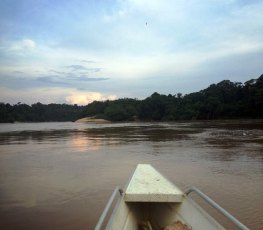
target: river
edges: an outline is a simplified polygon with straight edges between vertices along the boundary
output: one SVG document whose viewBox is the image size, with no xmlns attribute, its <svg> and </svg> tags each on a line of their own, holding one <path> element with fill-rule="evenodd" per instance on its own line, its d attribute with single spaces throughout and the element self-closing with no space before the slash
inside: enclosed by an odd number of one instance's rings
<svg viewBox="0 0 263 230">
<path fill-rule="evenodd" d="M 112 192 L 116 185 L 124 186 L 138 163 L 149 163 L 183 190 L 193 185 L 199 188 L 212 198 L 249 228 L 257 230 L 263 229 L 263 120 L 238 120 L 236 121 L 208 121 L 168 123 L 126 123 L 96 124 L 64 122 L 60 123 L 28 123 L 0 124 L 0 229 L 93 229 Z M 227 221 L 223 221 L 225 227 L 233 229 Z"/>
</svg>

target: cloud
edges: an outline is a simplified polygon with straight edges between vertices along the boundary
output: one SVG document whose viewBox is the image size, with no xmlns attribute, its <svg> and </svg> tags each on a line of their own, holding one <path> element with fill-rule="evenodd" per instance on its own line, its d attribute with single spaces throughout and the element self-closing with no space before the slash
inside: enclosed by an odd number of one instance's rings
<svg viewBox="0 0 263 230">
<path fill-rule="evenodd" d="M 80 81 L 102 81 L 109 80 L 109 78 L 103 77 L 88 77 L 88 76 L 84 74 L 84 75 L 79 76 L 70 78 L 73 80 Z"/>
<path fill-rule="evenodd" d="M 77 88 L 81 85 L 83 87 L 90 87 L 89 84 L 104 81 L 109 80 L 109 78 L 103 77 L 90 77 L 84 74 L 80 75 L 72 74 L 62 74 L 64 75 L 54 74 L 36 73 L 32 76 L 25 73 L 19 72 L 12 73 L 6 74 L 0 73 L 0 85 L 4 86 L 11 89 L 18 89 L 22 88 L 26 89 L 44 87 L 48 87 L 52 88 L 57 87 L 65 87 L 69 88 L 73 87 Z"/>
<path fill-rule="evenodd" d="M 90 60 L 89 60 L 77 60 L 82 63 L 87 63 L 92 64 L 97 62 Z"/>
<path fill-rule="evenodd" d="M 69 73 L 67 72 L 65 72 L 53 69 L 50 69 L 49 72 L 55 73 L 60 75 L 64 75 Z"/>
<path fill-rule="evenodd" d="M 117 95 L 103 93 L 97 92 L 87 92 L 71 88 L 56 87 L 50 88 L 49 87 L 33 88 L 27 90 L 21 89 L 11 89 L 1 86 L 0 85 L 1 97 L 1 102 L 15 104 L 18 102 L 29 104 L 34 104 L 32 103 L 40 102 L 45 104 L 54 103 L 54 102 L 59 103 L 68 103 L 72 104 L 85 105 L 95 100 L 99 101 L 110 100 L 114 100 L 118 98 Z M 34 96 L 31 95 L 37 95 L 37 98 Z"/>
<path fill-rule="evenodd" d="M 71 72 L 65 72 L 51 69 L 51 70 L 48 71 L 57 75 L 43 76 L 40 78 L 47 78 L 55 80 L 58 82 L 60 81 L 63 82 L 68 82 L 82 81 L 86 82 L 91 81 L 100 81 L 109 80 L 109 78 L 105 77 L 91 77 L 89 74 L 92 72 L 79 72 L 75 73 Z M 88 68 L 87 68 L 86 71 L 90 69 Z M 93 70 L 96 72 L 98 72 L 99 71 Z"/>
<path fill-rule="evenodd" d="M 89 68 L 82 65 L 68 65 L 70 66 L 65 66 L 68 68 L 72 70 L 73 71 L 83 71 L 94 72 L 98 72 L 102 69 L 100 68 Z"/>
<path fill-rule="evenodd" d="M 262 70 L 263 34 L 263 1 L 257 0 L 224 0 L 220 1 L 200 0 L 154 0 L 129 0 L 95 1 L 94 2 L 79 0 L 77 4 L 71 1 L 64 4 L 41 4 L 37 1 L 3 3 L 0 8 L 0 84 L 10 88 L 22 88 L 26 90 L 35 87 L 46 87 L 82 88 L 91 91 L 127 96 L 146 96 L 155 91 L 160 91 L 170 93 L 181 91 L 190 91 L 207 87 L 211 82 L 228 78 L 230 74 L 244 79 L 245 75 L 255 77 Z"/>
<path fill-rule="evenodd" d="M 74 71 L 82 70 L 86 70 L 87 68 L 81 65 L 68 65 L 70 66 L 65 66 L 68 68 L 73 70 Z"/>
<path fill-rule="evenodd" d="M 24 72 L 20 71 L 13 71 L 14 74 L 24 74 Z"/>
<path fill-rule="evenodd" d="M 12 43 L 9 49 L 9 50 L 14 51 L 32 50 L 36 48 L 36 44 L 35 41 L 34 41 L 30 39 L 25 39 L 20 41 L 14 42 Z"/>
<path fill-rule="evenodd" d="M 101 71 L 102 68 L 86 68 L 86 71 L 91 72 L 97 72 Z"/>
<path fill-rule="evenodd" d="M 69 82 L 63 81 L 60 79 L 58 78 L 60 77 L 53 75 L 55 76 L 45 76 L 37 77 L 35 80 L 38 85 L 39 81 L 40 83 L 44 83 L 44 85 L 53 86 L 70 86 Z"/>
<path fill-rule="evenodd" d="M 41 87 L 25 89 L 24 87 L 17 88 L 15 89 L 7 88 L 3 86 L 0 86 L 1 96 L 1 101 L 8 103 L 15 104 L 18 102 L 20 102 L 28 104 L 32 104 L 38 102 L 44 103 L 45 104 L 57 102 L 55 103 L 66 103 L 65 97 L 69 95 L 71 90 L 60 87 L 55 87 L 51 88 L 47 87 L 39 88 Z"/>
<path fill-rule="evenodd" d="M 86 105 L 96 100 L 97 101 L 113 100 L 117 99 L 117 96 L 115 95 L 107 95 L 97 92 L 79 92 L 75 91 L 77 92 L 72 92 L 71 95 L 70 95 L 66 97 L 66 101 L 71 104 Z"/>
<path fill-rule="evenodd" d="M 244 82 L 252 78 L 258 78 L 263 72 L 263 49 L 258 49 L 251 52 L 235 52 L 231 55 L 215 58 L 208 59 L 201 65 L 199 70 L 196 74 L 196 77 L 200 76 L 204 81 L 206 79 L 207 84 L 211 84 L 226 79 L 233 81 L 237 81 Z"/>
</svg>

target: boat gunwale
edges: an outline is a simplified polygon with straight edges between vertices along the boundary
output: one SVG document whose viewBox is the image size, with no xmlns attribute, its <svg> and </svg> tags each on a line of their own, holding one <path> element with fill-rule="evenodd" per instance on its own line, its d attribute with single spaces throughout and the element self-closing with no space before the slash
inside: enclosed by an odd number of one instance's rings
<svg viewBox="0 0 263 230">
<path fill-rule="evenodd" d="M 183 192 L 182 201 L 162 201 L 158 202 L 154 201 L 125 201 L 125 193 L 132 179 L 137 168 L 139 163 L 136 168 L 129 178 L 128 183 L 127 182 L 123 190 L 125 191 L 121 190 L 119 186 L 116 187 L 110 198 L 99 220 L 101 223 L 97 223 L 95 230 L 101 229 L 102 224 L 106 225 L 106 229 L 111 229 L 114 220 L 114 216 L 116 216 L 119 208 L 121 207 L 123 201 L 123 205 L 129 205 L 129 203 L 138 204 L 146 203 L 155 204 L 161 203 L 165 204 L 170 205 L 173 209 L 180 209 L 179 205 L 183 205 L 186 201 L 197 210 L 209 223 L 213 225 L 218 229 L 226 229 L 222 225 L 196 202 L 188 195 L 193 191 L 198 191 L 206 197 L 204 197 L 197 192 L 198 195 L 202 198 L 209 204 L 235 224 L 239 229 L 246 230 L 250 230 L 230 214 L 209 197 L 198 189 L 194 187 L 192 187 Z M 187 223 L 187 220 L 180 214 L 178 210 L 174 210 L 175 215 L 176 215 L 183 221 Z M 150 165 L 153 169 L 167 180 L 176 187 L 175 184 L 165 177 L 163 175 Z M 110 216 L 109 211 L 113 204 L 115 205 Z M 215 206 L 211 205 L 209 198 L 215 205 Z M 172 204 L 178 204 L 178 207 L 172 206 Z M 131 211 L 128 207 L 128 216 Z M 106 219 L 107 216 L 109 222 L 105 223 Z M 102 215 L 104 215 L 104 211 L 105 215 L 102 220 Z M 117 195 L 121 195 L 116 199 Z M 227 212 L 226 216 L 223 212 Z M 106 207 L 108 209 L 105 213 Z M 233 219 L 237 221 L 236 224 Z M 125 222 L 126 225 L 127 218 Z M 113 198 L 113 194 L 115 194 L 114 196 Z"/>
</svg>

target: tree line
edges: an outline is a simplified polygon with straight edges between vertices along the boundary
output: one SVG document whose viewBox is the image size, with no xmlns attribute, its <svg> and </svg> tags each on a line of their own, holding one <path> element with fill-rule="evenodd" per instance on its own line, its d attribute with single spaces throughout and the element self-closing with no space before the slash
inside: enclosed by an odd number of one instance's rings
<svg viewBox="0 0 263 230">
<path fill-rule="evenodd" d="M 119 99 L 114 101 L 95 101 L 83 108 L 82 116 L 93 116 L 113 121 L 130 121 L 134 120 L 151 121 L 165 121 L 188 120 L 199 120 L 226 119 L 249 118 L 263 118 L 263 74 L 257 79 L 252 79 L 244 83 L 238 82 L 232 82 L 228 80 L 221 81 L 217 84 L 212 84 L 207 88 L 198 92 L 191 93 L 183 96 L 180 92 L 174 95 L 162 95 L 156 92 L 150 96 L 143 100 L 130 99 L 130 98 Z"/>
<path fill-rule="evenodd" d="M 72 105 L 64 104 L 54 104 L 54 103 L 46 105 L 38 102 L 30 106 L 19 102 L 19 103 L 13 105 L 2 103 L 0 103 L 0 122 L 38 122 L 61 121 L 74 121 L 78 119 L 83 109 L 83 106 Z"/>
<path fill-rule="evenodd" d="M 252 118 L 263 118 L 263 74 L 257 79 L 252 79 L 244 83 L 238 82 L 233 82 L 226 80 L 211 85 L 207 88 L 201 91 L 183 95 L 180 93 L 173 95 L 162 95 L 156 92 L 150 96 L 143 100 L 124 98 L 111 101 L 95 101 L 85 106 L 61 104 L 52 104 L 46 105 L 39 103 L 34 104 L 30 106 L 28 105 L 19 103 L 14 105 L 0 103 L 0 122 L 8 122 L 19 121 L 23 122 L 30 121 L 36 122 L 43 121 L 74 121 L 83 117 L 90 117 L 101 118 L 112 121 L 133 121 L 137 120 L 144 121 L 166 121 L 189 120 L 202 120 L 225 119 Z"/>
</svg>

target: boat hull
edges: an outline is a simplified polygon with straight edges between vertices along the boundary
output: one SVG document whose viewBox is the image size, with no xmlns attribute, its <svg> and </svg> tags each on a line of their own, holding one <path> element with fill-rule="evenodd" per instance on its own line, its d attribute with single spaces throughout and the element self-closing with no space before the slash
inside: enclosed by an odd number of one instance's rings
<svg viewBox="0 0 263 230">
<path fill-rule="evenodd" d="M 179 220 L 183 223 L 185 223 L 191 228 L 197 230 L 211 229 L 212 230 L 220 230 L 224 229 L 220 224 L 209 215 L 198 205 L 189 197 L 184 197 L 182 202 L 170 202 L 130 202 L 128 203 L 121 197 L 118 201 L 107 225 L 106 229 L 116 230 L 120 229 L 127 230 L 137 230 L 139 225 L 144 222 L 150 222 L 152 229 L 164 229 L 164 227 L 172 224 Z"/>
<path fill-rule="evenodd" d="M 134 173 L 123 192 L 117 187 L 114 191 L 106 207 L 103 212 L 95 229 L 100 230 L 102 225 L 105 221 L 106 216 L 108 216 L 109 211 L 118 193 L 121 195 L 118 200 L 106 226 L 102 229 L 119 230 L 134 230 L 141 229 L 145 230 L 160 229 L 169 230 L 174 229 L 187 230 L 191 229 L 198 230 L 205 230 L 203 229 L 215 230 L 226 229 L 221 225 L 212 217 L 188 196 L 192 192 L 194 192 L 205 201 L 235 224 L 239 229 L 248 230 L 248 228 L 240 222 L 205 194 L 195 187 L 191 187 L 184 193 L 171 182 L 163 176 L 150 165 L 146 164 L 138 164 Z"/>
</svg>

